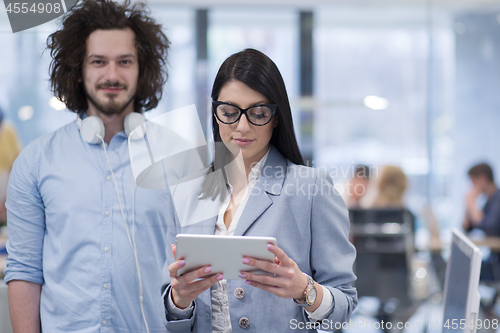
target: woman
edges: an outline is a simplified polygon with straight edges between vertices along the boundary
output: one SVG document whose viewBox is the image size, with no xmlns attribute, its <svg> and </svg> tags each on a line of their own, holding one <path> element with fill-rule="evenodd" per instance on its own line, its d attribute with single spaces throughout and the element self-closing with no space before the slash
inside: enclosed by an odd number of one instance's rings
<svg viewBox="0 0 500 333">
<path fill-rule="evenodd" d="M 206 177 L 201 185 L 199 199 L 214 200 L 219 207 L 217 216 L 209 217 L 196 223 L 177 222 L 168 229 L 170 242 L 174 243 L 175 233 L 203 233 L 221 235 L 276 236 L 278 246 L 268 245 L 268 250 L 275 255 L 276 264 L 251 258 L 242 258 L 243 263 L 270 272 L 276 276 L 259 275 L 243 270 L 239 280 L 224 280 L 222 274 L 213 271 L 208 265 L 178 278 L 177 271 L 186 264 L 184 260 L 175 260 L 175 245 L 164 268 L 165 281 L 164 292 L 168 330 L 191 332 L 229 332 L 241 330 L 256 332 L 284 332 L 302 328 L 312 332 L 317 328 L 328 330 L 338 329 L 343 322 L 348 320 L 357 303 L 356 291 L 351 285 L 355 278 L 351 268 L 356 255 L 354 248 L 348 241 L 349 224 L 347 211 L 342 199 L 334 189 L 331 179 L 324 173 L 305 167 L 295 138 L 289 102 L 282 77 L 273 61 L 260 52 L 252 49 L 247 49 L 230 57 L 221 65 L 212 89 L 213 130 L 216 147 L 211 170 L 217 177 Z M 184 211 L 195 209 L 190 203 Z M 314 322 L 326 319 L 321 326 Z M 242 157 L 233 161 L 235 154 Z"/>
<path fill-rule="evenodd" d="M 378 208 L 403 208 L 404 206 L 403 200 L 407 185 L 407 180 L 406 176 L 400 167 L 389 165 L 383 167 L 377 186 L 378 186 L 378 194 L 373 204 L 373 207 Z"/>
</svg>

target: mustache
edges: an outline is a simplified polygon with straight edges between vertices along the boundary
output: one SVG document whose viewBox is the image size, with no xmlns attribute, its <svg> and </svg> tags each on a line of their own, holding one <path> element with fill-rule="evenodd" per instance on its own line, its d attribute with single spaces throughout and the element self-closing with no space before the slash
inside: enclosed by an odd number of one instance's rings
<svg viewBox="0 0 500 333">
<path fill-rule="evenodd" d="M 120 88 L 127 89 L 127 85 L 118 81 L 114 82 L 108 82 L 98 83 L 96 86 L 97 89 L 114 88 Z"/>
</svg>

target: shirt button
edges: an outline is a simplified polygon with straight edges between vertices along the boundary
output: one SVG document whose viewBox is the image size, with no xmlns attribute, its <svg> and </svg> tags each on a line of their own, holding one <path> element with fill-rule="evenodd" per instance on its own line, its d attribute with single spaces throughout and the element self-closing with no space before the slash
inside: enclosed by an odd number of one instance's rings
<svg viewBox="0 0 500 333">
<path fill-rule="evenodd" d="M 108 284 L 104 283 L 106 284 L 103 284 L 103 288 L 106 289 L 108 288 Z"/>
<path fill-rule="evenodd" d="M 244 317 L 239 320 L 239 326 L 244 329 L 249 327 L 250 326 L 250 322 L 248 318 Z"/>
<path fill-rule="evenodd" d="M 104 247 L 103 251 L 104 250 L 106 252 L 110 251 L 109 250 L 109 247 Z"/>
<path fill-rule="evenodd" d="M 105 325 L 107 325 L 107 321 L 106 320 L 102 320 L 102 324 Z"/>
<path fill-rule="evenodd" d="M 241 288 L 236 288 L 234 292 L 235 297 L 239 299 L 243 298 L 245 295 L 245 291 Z"/>
<path fill-rule="evenodd" d="M 109 211 L 105 211 L 105 215 L 108 216 L 110 215 L 110 212 Z"/>
<path fill-rule="evenodd" d="M 106 178 L 107 181 L 110 181 L 111 180 L 111 176 L 109 175 L 107 175 Z"/>
</svg>

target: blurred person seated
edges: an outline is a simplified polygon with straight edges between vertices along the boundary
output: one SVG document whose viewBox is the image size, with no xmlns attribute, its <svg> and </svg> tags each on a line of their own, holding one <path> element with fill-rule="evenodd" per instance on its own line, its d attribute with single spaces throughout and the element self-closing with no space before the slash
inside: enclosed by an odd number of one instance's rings
<svg viewBox="0 0 500 333">
<path fill-rule="evenodd" d="M 359 296 L 368 296 L 377 297 L 380 301 L 377 317 L 378 321 L 390 321 L 395 322 L 411 316 L 417 307 L 412 290 L 412 266 L 411 259 L 414 252 L 414 234 L 415 216 L 404 206 L 404 196 L 407 185 L 407 180 L 406 176 L 400 167 L 388 165 L 380 168 L 378 174 L 372 173 L 372 189 L 376 192 L 373 200 L 368 209 L 364 208 L 350 208 L 350 215 L 353 233 L 351 238 L 358 252 L 355 264 L 357 277 L 356 286 Z M 378 272 L 375 276 L 369 274 L 374 271 Z M 367 227 L 362 228 L 363 224 Z"/>
<path fill-rule="evenodd" d="M 370 208 L 387 208 L 394 209 L 401 208 L 409 212 L 411 216 L 411 224 L 413 235 L 415 232 L 415 217 L 413 213 L 407 209 L 404 203 L 404 195 L 407 188 L 407 178 L 402 169 L 397 166 L 387 165 L 382 167 L 377 184 L 377 194 Z"/>
<path fill-rule="evenodd" d="M 406 176 L 400 167 L 388 165 L 382 168 L 377 185 L 378 193 L 372 205 L 373 208 L 404 208 L 403 199 L 407 186 L 407 180 Z"/>
<path fill-rule="evenodd" d="M 492 169 L 487 163 L 482 163 L 472 167 L 469 171 L 468 175 L 472 183 L 472 187 L 466 195 L 466 210 L 462 226 L 465 231 L 470 231 L 473 229 L 479 229 L 483 231 L 486 236 L 495 237 L 500 237 L 500 192 L 494 181 L 494 177 Z M 489 256 L 483 259 L 480 278 L 483 281 L 500 281 L 500 253 L 492 252 Z M 481 209 L 477 203 L 478 199 L 481 195 L 486 195 L 487 201 Z"/>
<path fill-rule="evenodd" d="M 487 163 L 482 163 L 472 167 L 469 171 L 468 175 L 472 183 L 472 187 L 466 195 L 466 211 L 462 226 L 464 230 L 469 231 L 475 228 L 482 230 L 488 236 L 493 236 L 500 237 L 500 192 L 494 181 L 492 168 Z M 481 209 L 477 204 L 477 199 L 482 194 L 486 196 L 487 200 Z"/>
<path fill-rule="evenodd" d="M 369 187 L 371 176 L 371 171 L 369 167 L 365 165 L 357 165 L 353 176 L 347 186 L 346 196 L 345 196 L 344 200 L 348 209 L 355 208 L 365 208 L 368 206 L 366 202 L 367 195 L 366 195 Z"/>
<path fill-rule="evenodd" d="M 17 136 L 16 131 L 12 125 L 4 121 L 4 113 L 0 107 L 0 226 L 6 223 L 6 210 L 5 208 L 6 194 L 8 179 L 12 166 L 20 151 L 21 147 Z"/>
</svg>

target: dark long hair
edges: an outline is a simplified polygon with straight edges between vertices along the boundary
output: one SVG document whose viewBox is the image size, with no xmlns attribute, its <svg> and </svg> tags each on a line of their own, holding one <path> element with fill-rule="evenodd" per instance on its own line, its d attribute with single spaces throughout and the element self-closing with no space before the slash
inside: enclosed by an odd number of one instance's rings
<svg viewBox="0 0 500 333">
<path fill-rule="evenodd" d="M 248 48 L 232 55 L 223 62 L 216 76 L 213 86 L 211 96 L 212 100 L 217 101 L 221 90 L 228 82 L 236 80 L 242 82 L 250 88 L 262 94 L 274 104 L 278 105 L 276 113 L 274 117 L 278 116 L 278 125 L 274 128 L 270 143 L 287 159 L 296 164 L 305 165 L 298 146 L 294 130 L 290 105 L 284 82 L 277 66 L 268 56 L 257 50 Z M 224 166 L 230 162 L 231 154 L 226 147 L 218 142 L 222 142 L 218 124 L 212 111 L 212 122 L 215 145 L 214 159 L 210 171 L 214 172 L 220 169 L 224 177 L 224 181 L 215 182 L 207 177 L 201 192 L 201 197 L 215 199 L 220 192 L 224 193 L 224 187 L 227 180 L 224 171 Z"/>
<path fill-rule="evenodd" d="M 147 14 L 144 3 L 134 3 L 132 6 L 130 0 L 126 0 L 121 4 L 108 0 L 84 0 L 65 15 L 63 22 L 63 28 L 51 34 L 47 39 L 47 48 L 50 52 L 52 59 L 49 69 L 51 88 L 57 98 L 64 102 L 69 110 L 76 112 L 82 111 L 88 108 L 83 82 L 78 82 L 82 77 L 82 69 L 87 39 L 92 32 L 99 29 L 106 30 L 130 28 L 135 34 L 135 40 L 139 63 L 139 76 L 134 105 L 134 111 L 149 110 L 155 108 L 161 98 L 163 86 L 167 79 L 166 60 L 169 41 L 161 29 L 161 25 L 157 24 Z"/>
</svg>

